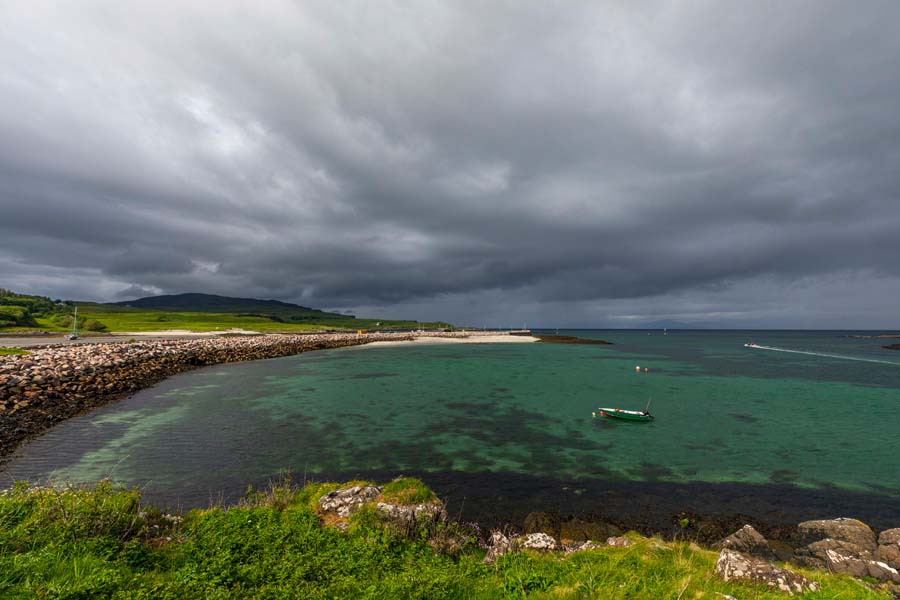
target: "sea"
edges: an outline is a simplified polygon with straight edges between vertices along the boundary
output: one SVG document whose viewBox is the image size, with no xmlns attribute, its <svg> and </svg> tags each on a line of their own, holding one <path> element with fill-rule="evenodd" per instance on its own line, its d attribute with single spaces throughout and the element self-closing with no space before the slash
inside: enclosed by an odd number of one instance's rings
<svg viewBox="0 0 900 600">
<path fill-rule="evenodd" d="M 295 482 L 360 479 L 388 480 L 401 474 L 420 477 L 448 502 L 451 514 L 468 521 L 517 523 L 534 510 L 616 519 L 663 528 L 678 513 L 739 514 L 774 523 L 843 516 L 862 518 L 877 527 L 900 527 L 900 351 L 884 349 L 891 341 L 852 331 L 559 330 L 559 334 L 610 341 L 612 345 L 550 344 L 420 344 L 334 349 L 275 359 L 214 366 L 180 374 L 124 400 L 63 422 L 23 447 L 0 471 L 0 489 L 16 481 L 82 483 L 108 478 L 129 486 L 140 486 L 146 500 L 180 510 L 233 502 L 248 490 L 285 478 Z M 651 423 L 623 422 L 599 417 L 598 407 L 646 409 L 656 417 Z"/>
</svg>

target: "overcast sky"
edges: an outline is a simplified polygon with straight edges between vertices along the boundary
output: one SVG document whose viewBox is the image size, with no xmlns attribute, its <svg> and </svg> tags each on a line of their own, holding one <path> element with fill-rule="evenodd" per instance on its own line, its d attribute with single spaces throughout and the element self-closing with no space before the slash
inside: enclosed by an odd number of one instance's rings
<svg viewBox="0 0 900 600">
<path fill-rule="evenodd" d="M 29 1 L 0 4 L 0 287 L 55 297 L 106 301 L 189 291 L 278 299 L 370 316 L 446 319 L 459 324 L 630 327 L 666 320 L 722 327 L 900 328 L 900 2 L 852 2 L 432 2 Z"/>
</svg>

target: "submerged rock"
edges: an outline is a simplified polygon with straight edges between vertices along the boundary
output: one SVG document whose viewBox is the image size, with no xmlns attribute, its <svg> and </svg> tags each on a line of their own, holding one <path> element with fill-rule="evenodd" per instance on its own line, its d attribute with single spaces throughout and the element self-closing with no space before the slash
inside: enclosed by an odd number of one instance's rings
<svg viewBox="0 0 900 600">
<path fill-rule="evenodd" d="M 574 517 L 560 523 L 558 537 L 562 539 L 575 540 L 602 540 L 609 537 L 622 535 L 623 531 L 618 526 L 601 520 L 585 520 Z M 552 531 L 547 528 L 542 531 Z"/>
<path fill-rule="evenodd" d="M 716 574 L 725 581 L 741 580 L 762 583 L 792 595 L 820 590 L 819 584 L 801 575 L 777 566 L 765 561 L 751 557 L 729 549 L 723 549 L 717 561 L 715 569 Z"/>
</svg>

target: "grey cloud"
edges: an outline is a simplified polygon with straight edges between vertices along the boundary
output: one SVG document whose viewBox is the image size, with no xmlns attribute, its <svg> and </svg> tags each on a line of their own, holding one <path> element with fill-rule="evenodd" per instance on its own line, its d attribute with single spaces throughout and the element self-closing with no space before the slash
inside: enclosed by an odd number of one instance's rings
<svg viewBox="0 0 900 600">
<path fill-rule="evenodd" d="M 893 76 L 900 47 L 893 25 L 900 15 L 897 3 L 755 3 L 751 5 L 649 3 L 574 5 L 519 2 L 388 5 L 274 1 L 242 6 L 211 3 L 136 5 L 81 2 L 78 7 L 41 2 L 0 7 L 0 98 L 0 242 L 2 283 L 28 291 L 104 300 L 152 291 L 192 291 L 273 297 L 321 306 L 472 322 L 489 313 L 585 325 L 614 325 L 668 317 L 722 325 L 810 323 L 837 327 L 858 310 L 870 327 L 890 326 L 897 315 L 879 300 L 900 282 L 900 169 L 900 80 Z M 836 279 L 868 291 L 856 299 Z M 843 313 L 830 305 L 829 292 L 847 304 Z"/>
</svg>

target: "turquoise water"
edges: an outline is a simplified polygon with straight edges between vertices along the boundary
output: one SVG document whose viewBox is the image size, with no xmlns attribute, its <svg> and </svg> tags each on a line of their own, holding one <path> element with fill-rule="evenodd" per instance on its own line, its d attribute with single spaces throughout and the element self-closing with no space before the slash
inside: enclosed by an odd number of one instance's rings
<svg viewBox="0 0 900 600">
<path fill-rule="evenodd" d="M 196 503 L 288 470 L 299 476 L 434 473 L 436 479 L 472 473 L 490 477 L 523 476 L 526 480 L 733 484 L 872 494 L 900 502 L 900 454 L 897 447 L 900 399 L 900 352 L 880 348 L 888 341 L 852 338 L 841 332 L 634 331 L 560 331 L 615 342 L 614 346 L 535 344 L 455 344 L 349 348 L 257 362 L 216 366 L 180 375 L 131 398 L 64 423 L 23 448 L 0 474 L 0 485 L 13 479 L 87 481 L 105 477 L 145 487 L 161 497 Z M 655 423 L 624 423 L 591 417 L 597 406 L 642 408 L 651 397 Z M 744 348 L 749 340 L 780 350 Z M 634 372 L 637 364 L 649 372 Z"/>
</svg>

